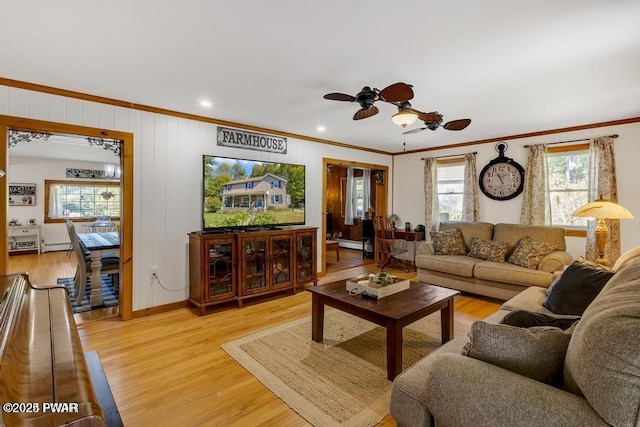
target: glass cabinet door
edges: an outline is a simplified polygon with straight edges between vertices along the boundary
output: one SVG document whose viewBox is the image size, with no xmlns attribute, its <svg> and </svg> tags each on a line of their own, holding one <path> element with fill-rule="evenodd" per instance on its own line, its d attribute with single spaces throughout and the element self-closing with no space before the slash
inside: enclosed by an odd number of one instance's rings
<svg viewBox="0 0 640 427">
<path fill-rule="evenodd" d="M 289 286 L 293 282 L 292 273 L 292 262 L 293 240 L 291 235 L 284 235 L 282 236 L 271 236 L 270 240 L 271 246 L 271 288 L 276 289 L 280 287 Z"/>
<path fill-rule="evenodd" d="M 234 294 L 233 259 L 233 241 L 227 242 L 209 242 L 207 251 L 208 255 L 208 279 L 206 297 L 207 302 L 209 302 L 224 298 Z"/>
<path fill-rule="evenodd" d="M 296 273 L 298 281 L 302 282 L 309 281 L 315 281 L 315 241 L 313 233 L 300 233 L 296 239 Z"/>
<path fill-rule="evenodd" d="M 267 286 L 267 238 L 265 237 L 256 237 L 254 238 L 242 238 L 241 250 L 242 252 L 241 265 L 242 275 L 242 286 L 244 294 L 249 294 L 264 291 Z"/>
</svg>

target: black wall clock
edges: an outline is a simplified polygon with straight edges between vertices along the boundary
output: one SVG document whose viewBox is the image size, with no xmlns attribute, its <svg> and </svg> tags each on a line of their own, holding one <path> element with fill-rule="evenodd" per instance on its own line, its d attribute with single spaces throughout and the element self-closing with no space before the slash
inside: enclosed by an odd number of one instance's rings
<svg viewBox="0 0 640 427">
<path fill-rule="evenodd" d="M 524 185 L 524 170 L 522 166 L 512 159 L 505 156 L 504 153 L 508 146 L 504 142 L 496 144 L 496 149 L 500 154 L 488 163 L 481 171 L 479 177 L 479 185 L 482 192 L 488 197 L 495 200 L 508 200 L 516 197 L 523 191 Z"/>
</svg>

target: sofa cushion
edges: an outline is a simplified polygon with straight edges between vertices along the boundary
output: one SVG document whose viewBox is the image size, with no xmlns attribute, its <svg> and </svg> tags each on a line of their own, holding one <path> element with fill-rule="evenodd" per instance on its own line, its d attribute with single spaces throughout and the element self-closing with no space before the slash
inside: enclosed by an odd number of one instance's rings
<svg viewBox="0 0 640 427">
<path fill-rule="evenodd" d="M 523 310 L 540 313 L 558 318 L 564 318 L 579 319 L 581 316 L 569 315 L 558 315 L 543 307 L 543 304 L 547 297 L 545 293 L 545 288 L 532 286 L 519 293 L 514 297 L 502 304 L 499 310 L 506 310 L 510 311 L 517 310 Z"/>
<path fill-rule="evenodd" d="M 485 240 L 491 240 L 493 236 L 494 226 L 492 223 L 485 222 L 463 221 L 442 221 L 439 225 L 439 230 L 442 231 L 458 228 L 461 230 L 467 251 L 471 246 L 471 238 L 476 237 Z"/>
<path fill-rule="evenodd" d="M 584 311 L 600 292 L 604 286 L 614 274 L 606 268 L 595 263 L 587 261 L 583 258 L 580 258 L 570 264 L 550 291 L 547 299 L 543 304 L 544 307 L 557 314 L 561 314 L 582 315 Z"/>
<path fill-rule="evenodd" d="M 547 287 L 550 283 L 553 277 L 550 273 L 533 269 L 524 268 L 510 263 L 501 263 L 489 261 L 479 261 L 474 268 L 474 276 L 479 279 L 515 284 L 525 286 L 534 286 Z"/>
<path fill-rule="evenodd" d="M 633 263 L 617 272 L 587 309 L 578 323 L 568 347 L 564 366 L 565 389 L 584 396 L 595 411 L 607 422 L 612 425 L 636 426 L 640 424 L 640 352 L 637 347 L 640 340 L 640 263 Z"/>
<path fill-rule="evenodd" d="M 527 236 L 535 240 L 545 242 L 555 246 L 557 250 L 566 251 L 565 232 L 563 227 L 543 226 L 531 226 L 519 224 L 512 224 L 500 223 L 495 225 L 492 240 L 505 241 L 509 244 L 509 248 L 507 258 L 511 255 L 512 250 L 523 237 Z"/>
<path fill-rule="evenodd" d="M 434 245 L 436 255 L 466 255 L 467 251 L 463 239 L 461 230 L 457 228 L 444 231 L 431 231 L 430 235 Z"/>
<path fill-rule="evenodd" d="M 468 256 L 485 260 L 500 262 L 504 262 L 508 246 L 507 242 L 504 242 L 480 239 L 474 236 L 471 240 L 471 244 Z"/>
<path fill-rule="evenodd" d="M 416 258 L 416 265 L 418 268 L 436 271 L 466 277 L 473 277 L 474 273 L 474 266 L 478 263 L 483 261 L 478 259 L 462 255 L 418 255 Z"/>
<path fill-rule="evenodd" d="M 523 328 L 502 324 L 490 324 L 482 321 L 478 321 L 473 324 L 469 334 L 470 340 L 461 351 L 463 355 L 469 356 L 551 385 L 560 383 L 562 376 L 563 364 L 567 347 L 571 336 L 571 329 L 567 331 L 553 327 L 541 327 Z"/>
<path fill-rule="evenodd" d="M 542 241 L 535 240 L 528 236 L 526 236 L 520 239 L 509 258 L 507 262 L 527 268 L 534 269 L 536 268 L 543 257 L 553 252 L 556 248 L 555 246 Z"/>
</svg>

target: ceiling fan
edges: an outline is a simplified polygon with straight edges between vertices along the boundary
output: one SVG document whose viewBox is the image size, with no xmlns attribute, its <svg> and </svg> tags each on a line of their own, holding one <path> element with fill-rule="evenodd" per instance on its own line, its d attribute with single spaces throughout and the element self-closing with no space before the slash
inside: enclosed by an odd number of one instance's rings
<svg viewBox="0 0 640 427">
<path fill-rule="evenodd" d="M 367 86 L 363 87 L 361 91 L 355 96 L 342 93 L 329 93 L 324 95 L 324 99 L 340 101 L 357 102 L 362 107 L 353 115 L 353 120 L 358 120 L 370 117 L 375 115 L 379 112 L 378 108 L 373 104 L 377 101 L 382 101 L 394 104 L 407 101 L 413 98 L 414 94 L 411 85 L 399 82 L 391 85 L 381 90 Z"/>
<path fill-rule="evenodd" d="M 425 113 L 414 110 L 417 114 L 419 119 L 423 121 L 425 125 L 425 127 L 413 129 L 402 133 L 405 134 L 412 134 L 420 132 L 427 129 L 435 130 L 439 127 L 443 127 L 445 129 L 455 131 L 463 130 L 471 123 L 471 119 L 461 119 L 450 121 L 442 125 L 443 119 L 443 115 L 437 112 Z"/>
</svg>

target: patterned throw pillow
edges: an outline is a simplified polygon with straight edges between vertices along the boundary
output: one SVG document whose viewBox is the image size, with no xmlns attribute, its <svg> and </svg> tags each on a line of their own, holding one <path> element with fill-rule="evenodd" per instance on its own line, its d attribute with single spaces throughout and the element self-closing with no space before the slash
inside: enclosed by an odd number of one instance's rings
<svg viewBox="0 0 640 427">
<path fill-rule="evenodd" d="M 467 252 L 464 244 L 462 232 L 459 228 L 442 231 L 431 231 L 430 235 L 433 242 L 436 255 L 466 255 Z"/>
<path fill-rule="evenodd" d="M 536 269 L 542 258 L 555 250 L 556 246 L 543 242 L 534 240 L 527 236 L 524 236 L 517 244 L 513 252 L 507 261 L 513 264 L 532 269 Z"/>
<path fill-rule="evenodd" d="M 508 243 L 499 241 L 486 240 L 475 237 L 471 238 L 471 247 L 468 256 L 491 261 L 500 262 L 504 262 L 508 247 Z"/>
</svg>

